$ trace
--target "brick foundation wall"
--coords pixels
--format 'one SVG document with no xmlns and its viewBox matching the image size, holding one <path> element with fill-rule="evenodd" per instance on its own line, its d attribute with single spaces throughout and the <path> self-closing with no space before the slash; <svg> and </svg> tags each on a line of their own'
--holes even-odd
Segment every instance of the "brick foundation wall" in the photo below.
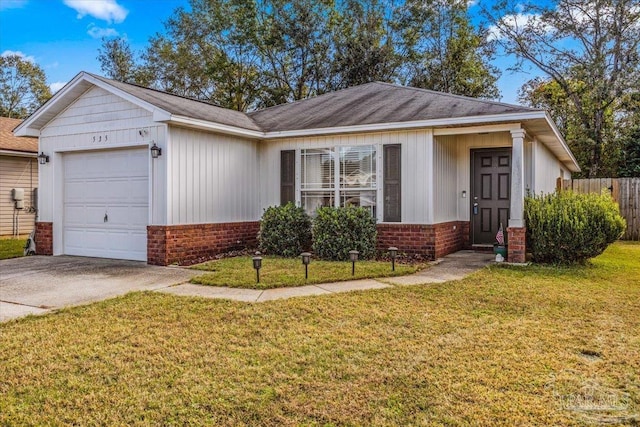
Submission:
<svg viewBox="0 0 640 427">
<path fill-rule="evenodd" d="M 435 231 L 435 258 L 440 258 L 451 253 L 461 250 L 469 246 L 469 222 L 456 221 L 444 223 L 436 224 L 433 226 Z"/>
<path fill-rule="evenodd" d="M 36 253 L 38 255 L 53 255 L 53 222 L 35 222 L 35 231 Z"/>
<path fill-rule="evenodd" d="M 377 224 L 377 231 L 378 235 L 377 248 L 381 251 L 385 251 L 391 246 L 395 246 L 403 253 L 425 255 L 433 259 L 438 258 L 453 252 L 469 247 L 469 222 L 463 221 L 454 221 L 432 225 L 396 224 Z"/>
<path fill-rule="evenodd" d="M 202 258 L 206 258 L 223 252 L 257 246 L 257 234 L 259 230 L 259 222 L 247 222 L 162 226 L 147 226 L 147 263 L 154 265 L 167 265 L 175 263 L 187 263 L 194 262 Z"/>
<path fill-rule="evenodd" d="M 519 263 L 524 263 L 526 260 L 526 228 L 512 227 L 507 227 L 508 239 L 508 254 L 507 258 L 508 262 Z"/>
</svg>

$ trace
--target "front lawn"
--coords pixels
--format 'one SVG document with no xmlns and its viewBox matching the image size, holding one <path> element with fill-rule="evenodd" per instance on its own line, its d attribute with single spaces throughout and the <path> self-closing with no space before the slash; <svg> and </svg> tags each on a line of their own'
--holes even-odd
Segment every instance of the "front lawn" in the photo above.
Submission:
<svg viewBox="0 0 640 427">
<path fill-rule="evenodd" d="M 640 244 L 616 243 L 588 267 L 490 267 L 462 281 L 282 300 L 256 304 L 182 297 L 155 293 L 133 293 L 124 297 L 39 317 L 32 317 L 0 325 L 0 425 L 245 425 L 249 426 L 326 425 L 485 425 L 489 426 L 639 424 L 640 414 Z"/>
<path fill-rule="evenodd" d="M 6 259 L 19 257 L 23 256 L 24 247 L 26 243 L 26 239 L 0 238 L 0 259 Z"/>
<path fill-rule="evenodd" d="M 260 273 L 260 283 L 256 283 L 256 272 L 253 268 L 252 257 L 246 256 L 241 256 L 212 261 L 197 265 L 192 268 L 209 272 L 191 280 L 192 283 L 198 284 L 239 288 L 266 289 L 282 287 L 300 286 L 305 284 L 305 274 L 304 266 L 299 258 L 285 258 L 269 256 L 263 257 L 262 266 Z M 306 284 L 312 284 L 333 282 L 357 279 L 387 277 L 414 273 L 420 268 L 425 266 L 396 264 L 395 272 L 391 270 L 391 262 L 369 261 L 357 261 L 355 267 L 355 275 L 352 276 L 352 264 L 348 262 L 340 262 L 312 260 L 308 267 L 308 278 Z"/>
</svg>

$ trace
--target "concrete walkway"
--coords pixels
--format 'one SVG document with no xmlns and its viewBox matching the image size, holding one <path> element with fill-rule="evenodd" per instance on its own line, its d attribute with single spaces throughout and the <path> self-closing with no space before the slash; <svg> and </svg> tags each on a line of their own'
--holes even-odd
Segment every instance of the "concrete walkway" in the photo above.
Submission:
<svg viewBox="0 0 640 427">
<path fill-rule="evenodd" d="M 494 261 L 494 255 L 490 253 L 479 253 L 472 251 L 459 251 L 436 261 L 427 269 L 411 275 L 388 278 L 358 280 L 264 290 L 246 289 L 197 285 L 186 283 L 155 290 L 160 292 L 183 296 L 195 296 L 208 298 L 225 299 L 247 302 L 259 302 L 296 297 L 318 295 L 362 290 L 388 288 L 394 286 L 440 283 L 453 280 L 459 280 L 474 272 L 483 268 Z"/>
<path fill-rule="evenodd" d="M 436 283 L 460 279 L 494 261 L 492 254 L 462 251 L 447 256 L 435 262 L 427 269 L 412 275 L 390 278 L 368 279 L 264 290 L 245 289 L 196 285 L 188 283 L 190 278 L 202 272 L 195 270 L 149 266 L 141 262 L 63 256 L 55 257 L 35 256 L 0 261 L 0 322 L 32 314 L 44 314 L 61 308 L 85 304 L 110 298 L 133 291 L 147 290 L 185 296 L 193 296 L 249 302 L 259 302 L 296 297 L 385 288 L 396 286 Z"/>
</svg>

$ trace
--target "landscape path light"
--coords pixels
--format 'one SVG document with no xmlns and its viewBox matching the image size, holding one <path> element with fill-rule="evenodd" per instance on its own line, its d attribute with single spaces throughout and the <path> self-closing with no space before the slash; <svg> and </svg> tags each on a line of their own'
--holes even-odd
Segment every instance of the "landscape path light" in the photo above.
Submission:
<svg viewBox="0 0 640 427">
<path fill-rule="evenodd" d="M 394 247 L 389 247 L 388 250 L 391 258 L 392 264 L 392 271 L 395 271 L 395 260 L 397 256 L 398 248 Z"/>
<path fill-rule="evenodd" d="M 308 278 L 308 266 L 310 263 L 311 258 L 311 254 L 308 252 L 302 252 L 301 255 L 302 262 L 305 267 L 305 282 Z"/>
<path fill-rule="evenodd" d="M 358 259 L 359 253 L 357 250 L 353 250 L 349 251 L 349 256 L 350 260 L 352 263 L 352 276 L 356 275 L 355 274 L 355 263 Z"/>
<path fill-rule="evenodd" d="M 256 271 L 257 284 L 258 283 L 260 283 L 260 274 L 259 272 L 261 268 L 262 262 L 262 257 L 260 256 L 260 252 L 256 252 L 256 256 L 252 257 L 253 263 L 253 267 Z"/>
</svg>

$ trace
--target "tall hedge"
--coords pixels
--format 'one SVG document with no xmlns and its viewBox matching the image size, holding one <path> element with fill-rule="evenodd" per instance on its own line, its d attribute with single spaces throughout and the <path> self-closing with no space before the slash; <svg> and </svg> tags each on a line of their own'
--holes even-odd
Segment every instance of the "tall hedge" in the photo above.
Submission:
<svg viewBox="0 0 640 427">
<path fill-rule="evenodd" d="M 269 254 L 280 255 L 286 257 L 296 257 L 302 252 L 309 249 L 311 245 L 311 222 L 310 218 L 302 207 L 297 207 L 291 202 L 283 206 L 274 206 L 267 208 L 264 212 L 260 222 L 259 243 L 260 250 Z"/>
<path fill-rule="evenodd" d="M 329 207 L 322 207 L 317 210 L 317 215 L 313 221 L 313 251 L 319 258 L 329 260 L 349 260 L 349 250 L 358 250 L 360 259 L 369 259 L 375 255 L 377 233 L 376 229 L 376 220 L 367 209 L 360 207 L 343 207 L 339 208 Z"/>
<path fill-rule="evenodd" d="M 600 194 L 580 194 L 569 191 L 564 191 L 551 194 L 529 197 L 525 198 L 525 218 L 527 230 L 527 245 L 531 252 L 535 262 L 562 264 L 583 263 L 588 259 L 601 254 L 606 248 L 623 234 L 626 224 L 619 212 L 619 207 L 607 192 Z"/>
</svg>

